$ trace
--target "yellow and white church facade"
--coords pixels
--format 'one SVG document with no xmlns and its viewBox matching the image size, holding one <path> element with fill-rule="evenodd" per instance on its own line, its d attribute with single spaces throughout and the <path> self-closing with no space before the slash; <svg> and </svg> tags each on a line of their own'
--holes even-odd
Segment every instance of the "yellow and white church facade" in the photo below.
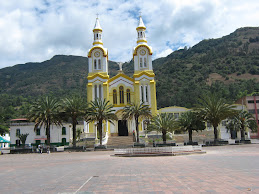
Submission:
<svg viewBox="0 0 259 194">
<path fill-rule="evenodd" d="M 113 104 L 115 112 L 119 121 L 115 121 L 114 125 L 107 122 L 103 127 L 103 131 L 113 136 L 124 136 L 131 135 L 135 128 L 135 122 L 132 120 L 122 120 L 123 108 L 131 103 L 139 103 L 144 102 L 144 104 L 149 105 L 152 114 L 155 115 L 157 112 L 156 89 L 155 75 L 152 66 L 152 47 L 147 44 L 146 36 L 145 34 L 146 28 L 140 15 L 139 19 L 139 23 L 136 29 L 137 33 L 137 45 L 133 49 L 134 73 L 133 78 L 127 76 L 123 72 L 121 67 L 116 76 L 110 78 L 108 72 L 108 49 L 103 46 L 102 37 L 102 29 L 97 16 L 96 21 L 93 31 L 94 37 L 92 48 L 88 51 L 88 68 L 87 103 L 96 99 L 96 98 L 107 99 Z M 87 133 L 95 133 L 96 127 L 94 123 L 89 123 L 87 127 Z M 142 120 L 139 127 L 140 131 L 143 131 L 144 123 Z"/>
</svg>

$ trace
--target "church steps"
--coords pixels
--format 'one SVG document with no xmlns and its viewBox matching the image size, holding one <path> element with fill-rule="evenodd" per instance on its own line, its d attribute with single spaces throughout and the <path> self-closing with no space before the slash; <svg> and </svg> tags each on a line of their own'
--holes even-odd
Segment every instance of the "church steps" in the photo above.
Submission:
<svg viewBox="0 0 259 194">
<path fill-rule="evenodd" d="M 133 141 L 133 136 L 111 136 L 113 137 L 109 137 L 107 145 L 108 148 L 119 148 L 132 147 L 134 142 Z"/>
</svg>

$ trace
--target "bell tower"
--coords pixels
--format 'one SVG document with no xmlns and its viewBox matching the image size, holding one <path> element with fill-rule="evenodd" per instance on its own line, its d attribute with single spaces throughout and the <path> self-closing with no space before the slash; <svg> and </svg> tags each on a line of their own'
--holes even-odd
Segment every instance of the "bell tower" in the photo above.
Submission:
<svg viewBox="0 0 259 194">
<path fill-rule="evenodd" d="M 89 49 L 88 54 L 88 75 L 87 80 L 88 78 L 87 93 L 87 101 L 89 102 L 96 99 L 97 98 L 102 98 L 100 99 L 108 98 L 108 86 L 107 82 L 109 78 L 108 71 L 108 49 L 103 47 L 102 36 L 102 29 L 99 20 L 98 16 L 97 16 L 95 24 L 93 31 L 93 45 L 91 49 Z"/>
<path fill-rule="evenodd" d="M 138 25 L 136 29 L 137 33 L 137 45 L 133 50 L 134 72 L 134 81 L 135 101 L 136 103 L 143 102 L 148 105 L 150 106 L 152 114 L 156 114 L 157 110 L 156 97 L 156 84 L 154 79 L 155 75 L 153 71 L 152 62 L 152 47 L 147 44 L 146 33 L 145 34 L 146 29 L 146 25 L 145 27 L 141 14 L 139 17 L 139 21 Z"/>
</svg>

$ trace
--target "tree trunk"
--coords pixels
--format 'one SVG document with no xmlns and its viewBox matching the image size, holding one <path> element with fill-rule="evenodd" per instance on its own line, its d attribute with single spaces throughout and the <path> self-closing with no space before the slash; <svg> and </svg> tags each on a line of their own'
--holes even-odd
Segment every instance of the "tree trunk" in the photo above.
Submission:
<svg viewBox="0 0 259 194">
<path fill-rule="evenodd" d="M 163 143 L 166 144 L 166 130 L 162 130 L 162 133 Z"/>
<path fill-rule="evenodd" d="M 47 139 L 47 145 L 51 146 L 50 145 L 50 123 L 51 122 L 47 121 L 48 122 L 46 127 Z"/>
<path fill-rule="evenodd" d="M 76 147 L 76 126 L 77 122 L 76 119 L 73 119 L 72 124 L 73 122 L 73 147 Z"/>
<path fill-rule="evenodd" d="M 245 140 L 245 131 L 243 127 L 241 130 L 241 140 Z"/>
<path fill-rule="evenodd" d="M 214 130 L 214 141 L 218 141 L 218 132 L 217 127 L 213 126 Z"/>
<path fill-rule="evenodd" d="M 138 124 L 139 126 L 138 117 L 135 118 L 136 129 L 137 139 L 137 143 L 139 143 L 139 128 Z"/>
<path fill-rule="evenodd" d="M 100 121 L 98 121 L 98 128 L 100 139 L 100 145 L 102 145 L 102 120 Z"/>
<path fill-rule="evenodd" d="M 189 142 L 192 143 L 192 130 L 190 129 L 188 130 L 189 134 Z"/>
</svg>

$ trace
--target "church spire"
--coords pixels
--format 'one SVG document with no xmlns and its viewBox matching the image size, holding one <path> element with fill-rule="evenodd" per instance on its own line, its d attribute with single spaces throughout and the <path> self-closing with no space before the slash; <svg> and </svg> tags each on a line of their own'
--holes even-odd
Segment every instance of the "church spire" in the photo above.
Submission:
<svg viewBox="0 0 259 194">
<path fill-rule="evenodd" d="M 95 24 L 93 31 L 94 35 L 94 40 L 93 45 L 103 45 L 102 38 L 102 28 L 101 28 L 98 16 L 98 13 L 97 16 Z"/>
<path fill-rule="evenodd" d="M 137 28 L 136 29 L 138 34 L 137 43 L 138 44 L 143 44 L 147 43 L 146 37 L 145 36 L 145 32 L 146 28 L 142 19 L 142 17 L 140 14 L 139 19 L 139 23 Z"/>
</svg>

